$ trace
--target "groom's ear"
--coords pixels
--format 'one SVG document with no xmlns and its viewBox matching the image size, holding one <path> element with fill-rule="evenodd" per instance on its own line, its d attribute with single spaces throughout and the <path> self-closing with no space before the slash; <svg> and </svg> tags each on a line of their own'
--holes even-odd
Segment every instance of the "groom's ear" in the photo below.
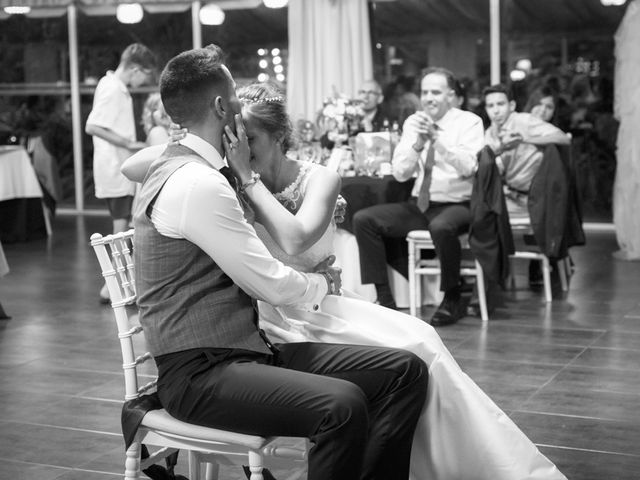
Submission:
<svg viewBox="0 0 640 480">
<path fill-rule="evenodd" d="M 226 110 L 223 104 L 222 97 L 220 96 L 216 96 L 213 101 L 213 108 L 217 115 L 221 117 L 225 117 L 226 115 Z"/>
</svg>

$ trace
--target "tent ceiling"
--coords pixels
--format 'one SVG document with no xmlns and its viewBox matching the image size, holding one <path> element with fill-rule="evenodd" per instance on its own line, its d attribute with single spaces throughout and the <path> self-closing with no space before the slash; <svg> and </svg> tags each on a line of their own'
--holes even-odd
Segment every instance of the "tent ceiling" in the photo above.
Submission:
<svg viewBox="0 0 640 480">
<path fill-rule="evenodd" d="M 502 31 L 515 32 L 539 32 L 593 30 L 612 31 L 616 29 L 622 18 L 626 7 L 604 7 L 599 0 L 501 0 L 502 22 Z M 434 30 L 475 29 L 489 31 L 489 0 L 397 0 L 393 2 L 376 3 L 374 12 L 377 30 L 380 36 L 418 34 Z"/>
<path fill-rule="evenodd" d="M 489 32 L 489 0 L 376 0 L 372 9 L 377 38 L 415 37 L 434 31 L 465 29 Z M 501 26 L 504 33 L 545 33 L 583 31 L 614 32 L 621 20 L 626 7 L 604 7 L 599 0 L 501 0 L 502 19 Z M 271 41 L 286 41 L 287 33 L 286 8 L 274 10 L 263 6 L 261 0 L 212 0 L 228 12 L 226 20 L 216 31 L 234 43 L 258 44 Z M 38 14 L 38 9 L 49 7 L 50 11 L 61 10 L 72 1 L 86 13 L 103 14 L 110 12 L 120 0 L 0 0 L 0 7 L 11 5 L 32 5 L 32 16 L 43 16 L 44 10 Z M 183 0 L 138 0 L 150 13 L 188 8 L 191 2 Z"/>
</svg>

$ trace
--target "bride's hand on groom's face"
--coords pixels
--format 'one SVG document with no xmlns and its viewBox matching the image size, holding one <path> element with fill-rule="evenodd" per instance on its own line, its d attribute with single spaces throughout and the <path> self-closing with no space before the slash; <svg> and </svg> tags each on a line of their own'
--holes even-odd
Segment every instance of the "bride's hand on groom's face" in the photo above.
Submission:
<svg viewBox="0 0 640 480">
<path fill-rule="evenodd" d="M 246 182 L 251 178 L 250 151 L 247 136 L 240 114 L 236 114 L 234 118 L 236 129 L 235 134 L 229 126 L 225 126 L 225 130 L 223 136 L 223 144 L 228 165 L 231 169 L 236 177 L 242 182 Z"/>
</svg>

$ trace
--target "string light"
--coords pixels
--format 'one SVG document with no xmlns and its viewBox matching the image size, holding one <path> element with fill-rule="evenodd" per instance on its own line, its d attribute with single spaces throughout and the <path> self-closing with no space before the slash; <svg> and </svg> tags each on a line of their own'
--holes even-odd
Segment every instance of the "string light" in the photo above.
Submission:
<svg viewBox="0 0 640 480">
<path fill-rule="evenodd" d="M 288 0 L 263 0 L 264 5 L 268 8 L 272 8 L 276 9 L 277 8 L 281 8 L 285 7 L 288 3 Z"/>
<path fill-rule="evenodd" d="M 116 12 L 116 17 L 118 21 L 124 24 L 133 24 L 141 22 L 144 15 L 143 9 L 141 5 L 137 3 L 131 3 L 127 4 L 118 4 Z"/>
<path fill-rule="evenodd" d="M 207 4 L 200 9 L 199 16 L 200 22 L 204 25 L 220 25 L 224 22 L 225 18 L 225 14 L 223 10 L 217 5 L 213 4 Z"/>
<path fill-rule="evenodd" d="M 4 7 L 4 12 L 10 15 L 18 14 L 19 15 L 25 15 L 31 12 L 31 7 L 27 6 L 6 6 L 8 7 Z"/>
</svg>

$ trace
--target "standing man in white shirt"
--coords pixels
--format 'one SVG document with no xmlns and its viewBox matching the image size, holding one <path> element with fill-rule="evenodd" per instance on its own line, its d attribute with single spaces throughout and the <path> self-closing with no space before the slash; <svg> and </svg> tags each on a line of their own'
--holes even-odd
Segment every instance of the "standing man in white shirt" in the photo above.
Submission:
<svg viewBox="0 0 640 480">
<path fill-rule="evenodd" d="M 233 79 L 222 61 L 222 51 L 214 45 L 184 52 L 169 61 L 160 78 L 162 102 L 171 118 L 191 132 L 177 145 L 172 145 L 151 165 L 140 191 L 134 215 L 134 255 L 140 319 L 148 346 L 158 366 L 158 395 L 163 406 L 174 417 L 192 423 L 257 435 L 308 437 L 310 441 L 308 480 L 408 479 L 412 436 L 426 395 L 427 369 L 423 362 L 409 352 L 395 349 L 312 343 L 271 344 L 258 325 L 252 297 L 276 305 L 298 304 L 314 310 L 326 294 L 339 294 L 340 275 L 326 260 L 312 273 L 300 273 L 274 259 L 246 221 L 235 191 L 225 173 L 222 136 L 226 125 L 237 129 L 238 139 L 246 139 Z M 250 156 L 246 141 L 234 140 L 230 147 Z M 259 188 L 260 176 L 256 174 L 239 189 Z"/>
<path fill-rule="evenodd" d="M 455 323 L 464 315 L 465 307 L 461 294 L 460 264 L 461 260 L 461 248 L 458 236 L 468 231 L 471 219 L 469 203 L 477 160 L 477 154 L 484 145 L 484 132 L 481 118 L 475 114 L 452 107 L 455 97 L 455 78 L 451 72 L 442 68 L 432 68 L 427 70 L 421 82 L 421 110 L 407 118 L 400 141 L 394 152 L 392 163 L 394 177 L 401 182 L 416 178 L 410 201 L 377 205 L 356 212 L 353 219 L 355 235 L 359 246 L 362 283 L 375 283 L 379 303 L 395 309 L 395 302 L 388 282 L 386 265 L 385 238 L 405 238 L 409 230 L 426 229 L 430 231 L 441 266 L 441 289 L 446 295 L 430 321 L 433 326 L 441 326 Z"/>
<path fill-rule="evenodd" d="M 133 104 L 129 89 L 139 87 L 153 80 L 157 66 L 154 54 L 144 45 L 136 43 L 130 45 L 122 52 L 120 62 L 115 71 L 108 71 L 98 84 L 95 90 L 92 109 L 87 119 L 85 132 L 93 137 L 93 173 L 96 197 L 105 200 L 113 223 L 113 233 L 122 232 L 129 228 L 135 184 L 121 174 L 120 169 L 123 162 L 134 152 L 148 145 L 144 142 L 136 141 L 136 125 Z M 105 284 L 100 293 L 101 302 L 105 303 L 109 302 L 108 291 Z"/>
</svg>

